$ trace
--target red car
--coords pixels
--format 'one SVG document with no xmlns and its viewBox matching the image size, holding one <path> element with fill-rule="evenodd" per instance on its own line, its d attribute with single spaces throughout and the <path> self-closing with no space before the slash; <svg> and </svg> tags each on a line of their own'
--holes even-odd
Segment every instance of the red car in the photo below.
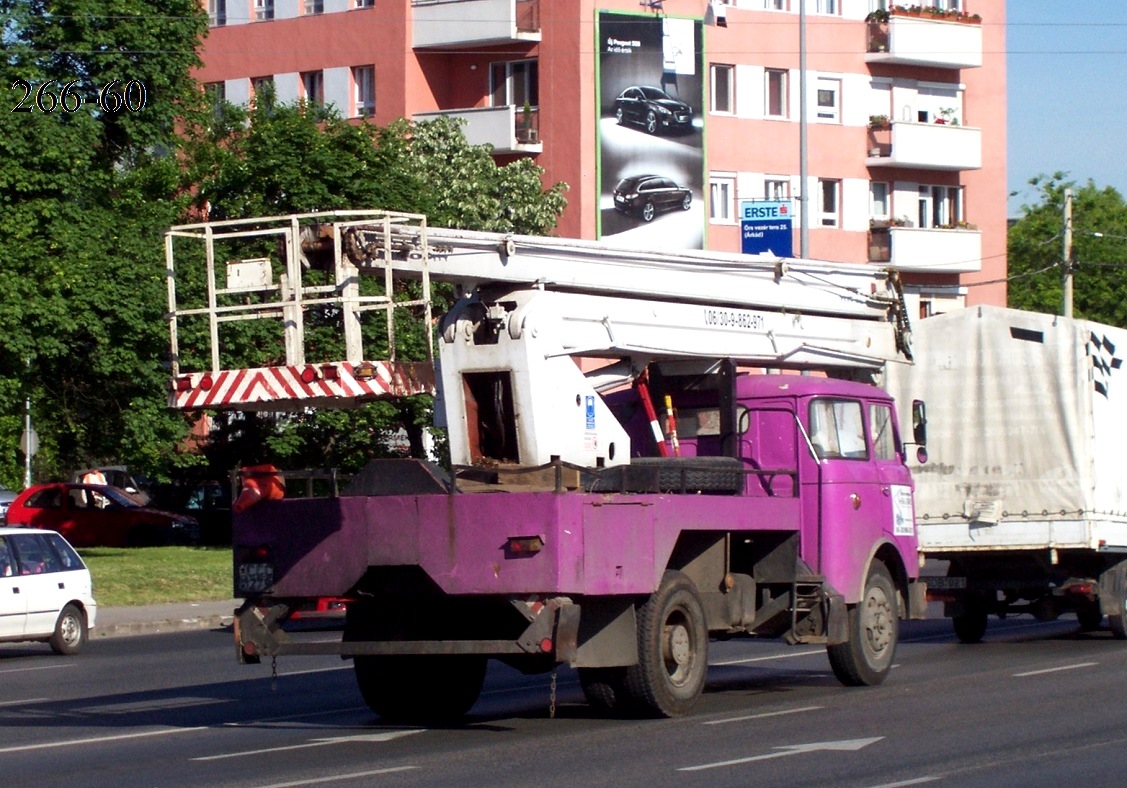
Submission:
<svg viewBox="0 0 1127 788">
<path fill-rule="evenodd" d="M 74 483 L 51 483 L 31 486 L 18 495 L 9 507 L 7 521 L 8 526 L 25 526 L 57 531 L 75 547 L 108 546 L 143 546 L 198 543 L 200 533 L 199 523 L 193 518 L 146 507 L 121 489 L 111 486 Z"/>
</svg>

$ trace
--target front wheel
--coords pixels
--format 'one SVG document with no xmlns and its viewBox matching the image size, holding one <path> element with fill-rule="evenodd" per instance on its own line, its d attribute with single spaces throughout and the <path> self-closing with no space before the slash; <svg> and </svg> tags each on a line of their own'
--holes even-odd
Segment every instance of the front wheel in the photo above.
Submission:
<svg viewBox="0 0 1127 788">
<path fill-rule="evenodd" d="M 627 667 L 624 678 L 624 687 L 631 704 L 641 713 L 651 716 L 673 717 L 688 713 L 699 699 L 705 686 L 707 667 L 708 635 L 703 607 L 695 586 L 683 573 L 667 570 L 658 589 L 637 612 L 638 664 Z"/>
<path fill-rule="evenodd" d="M 683 211 L 687 211 L 691 209 L 692 199 L 691 192 L 684 195 L 681 205 Z"/>
<path fill-rule="evenodd" d="M 72 604 L 67 604 L 60 613 L 53 633 L 49 639 L 49 644 L 55 653 L 62 655 L 74 655 L 80 651 L 88 638 L 88 629 L 85 615 L 78 607 Z"/>
<path fill-rule="evenodd" d="M 1115 639 L 1127 639 L 1127 599 L 1121 598 L 1116 601 L 1115 611 L 1108 616 L 1108 625 Z"/>
<path fill-rule="evenodd" d="M 650 222 L 655 218 L 656 212 L 655 205 L 651 202 L 647 202 L 642 206 L 641 217 L 645 222 Z"/>
<path fill-rule="evenodd" d="M 658 121 L 655 112 L 649 111 L 646 116 L 645 121 L 645 127 L 648 134 L 655 134 L 658 129 Z"/>
<path fill-rule="evenodd" d="M 458 655 L 382 656 L 355 656 L 355 673 L 361 693 L 370 709 L 385 719 L 412 722 L 447 722 L 459 719 L 471 709 L 480 694 L 484 681 L 487 662 L 486 658 L 474 655 Z"/>
<path fill-rule="evenodd" d="M 848 613 L 848 630 L 849 638 L 847 642 L 828 646 L 827 651 L 834 674 L 846 686 L 873 686 L 882 683 L 890 670 L 898 638 L 899 613 L 896 591 L 888 571 L 882 563 L 874 563 L 869 572 L 862 597 L 858 604 L 850 606 Z"/>
</svg>

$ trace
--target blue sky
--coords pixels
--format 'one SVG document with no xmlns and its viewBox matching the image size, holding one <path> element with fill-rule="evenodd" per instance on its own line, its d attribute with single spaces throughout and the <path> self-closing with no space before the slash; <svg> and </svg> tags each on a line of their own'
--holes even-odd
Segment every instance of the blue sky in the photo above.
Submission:
<svg viewBox="0 0 1127 788">
<path fill-rule="evenodd" d="M 1098 187 L 1112 187 L 1127 197 L 1127 53 L 1127 0 L 1010 0 L 1006 4 L 1007 15 L 1008 143 L 1008 191 L 1020 194 L 1009 199 L 1009 215 L 1018 215 L 1021 204 L 1036 200 L 1026 183 L 1034 175 L 1062 170 L 1080 184 L 1092 179 Z"/>
</svg>

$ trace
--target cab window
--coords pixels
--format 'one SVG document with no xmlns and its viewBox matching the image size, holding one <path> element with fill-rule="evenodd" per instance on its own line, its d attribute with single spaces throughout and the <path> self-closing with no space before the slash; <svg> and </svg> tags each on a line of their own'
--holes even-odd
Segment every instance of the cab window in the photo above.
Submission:
<svg viewBox="0 0 1127 788">
<path fill-rule="evenodd" d="M 861 402 L 852 400 L 815 399 L 810 403 L 810 438 L 819 459 L 845 458 L 867 460 L 869 456 L 864 429 Z"/>
<path fill-rule="evenodd" d="M 869 425 L 874 455 L 877 460 L 897 460 L 896 438 L 894 433 L 891 407 L 885 404 L 869 404 Z"/>
</svg>

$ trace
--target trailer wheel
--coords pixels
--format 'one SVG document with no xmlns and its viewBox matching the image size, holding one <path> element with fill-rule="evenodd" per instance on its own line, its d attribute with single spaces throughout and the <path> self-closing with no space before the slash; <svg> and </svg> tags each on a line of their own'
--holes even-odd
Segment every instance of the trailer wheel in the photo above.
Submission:
<svg viewBox="0 0 1127 788">
<path fill-rule="evenodd" d="M 688 713 L 699 699 L 705 684 L 707 668 L 708 635 L 703 607 L 694 584 L 681 572 L 667 570 L 658 590 L 639 608 L 637 618 L 638 664 L 626 668 L 624 685 L 628 699 L 637 711 L 648 716 L 674 717 Z"/>
<path fill-rule="evenodd" d="M 386 719 L 414 722 L 449 722 L 463 717 L 474 705 L 483 686 L 487 662 L 486 658 L 472 655 L 442 656 L 435 655 L 389 656 L 355 656 L 355 672 L 361 694 L 371 710 Z"/>
<path fill-rule="evenodd" d="M 590 705 L 600 712 L 610 714 L 622 712 L 627 704 L 624 682 L 626 669 L 622 667 L 610 668 L 581 668 L 577 671 L 581 687 L 586 698 Z"/>
<path fill-rule="evenodd" d="M 980 642 L 983 638 L 987 629 L 988 615 L 986 608 L 981 602 L 973 598 L 966 598 L 964 605 L 963 613 L 952 617 L 953 629 L 959 641 L 965 644 L 975 644 Z"/>
<path fill-rule="evenodd" d="M 1098 601 L 1076 609 L 1076 613 L 1081 631 L 1094 631 L 1099 629 L 1103 619 L 1103 615 Z"/>
<path fill-rule="evenodd" d="M 899 614 L 896 591 L 888 571 L 882 563 L 874 562 L 869 572 L 861 601 L 848 610 L 848 626 L 849 638 L 847 642 L 828 646 L 827 651 L 834 674 L 845 686 L 873 686 L 882 683 L 891 668 L 898 637 Z"/>
</svg>

